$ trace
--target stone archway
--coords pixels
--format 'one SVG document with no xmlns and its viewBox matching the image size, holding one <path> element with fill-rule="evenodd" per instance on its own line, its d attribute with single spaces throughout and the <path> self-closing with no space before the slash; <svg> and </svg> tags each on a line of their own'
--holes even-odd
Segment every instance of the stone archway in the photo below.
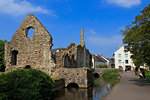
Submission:
<svg viewBox="0 0 150 100">
<path fill-rule="evenodd" d="M 99 78 L 101 76 L 97 73 L 94 73 L 93 77 L 94 75 L 94 78 Z"/>
<path fill-rule="evenodd" d="M 30 65 L 26 65 L 25 69 L 31 69 L 31 66 Z"/>
<path fill-rule="evenodd" d="M 67 86 L 67 88 L 79 88 L 79 85 L 76 83 L 69 83 Z"/>
</svg>

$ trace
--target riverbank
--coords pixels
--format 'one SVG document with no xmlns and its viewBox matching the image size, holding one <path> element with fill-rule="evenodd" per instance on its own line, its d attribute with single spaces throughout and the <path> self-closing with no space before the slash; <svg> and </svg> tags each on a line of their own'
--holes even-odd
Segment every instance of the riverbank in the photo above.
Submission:
<svg viewBox="0 0 150 100">
<path fill-rule="evenodd" d="M 136 76 L 134 72 L 123 72 L 122 79 L 121 77 L 120 83 L 113 87 L 111 91 L 110 89 L 110 93 L 109 93 L 101 99 L 104 100 L 148 100 L 150 97 L 149 92 L 150 94 L 150 83 L 144 82 L 144 81 L 139 79 L 138 76 Z"/>
<path fill-rule="evenodd" d="M 115 84 L 119 83 L 120 79 L 119 74 L 117 70 L 109 70 L 105 72 L 102 76 L 106 82 L 112 83 L 111 84 L 111 89 Z"/>
</svg>

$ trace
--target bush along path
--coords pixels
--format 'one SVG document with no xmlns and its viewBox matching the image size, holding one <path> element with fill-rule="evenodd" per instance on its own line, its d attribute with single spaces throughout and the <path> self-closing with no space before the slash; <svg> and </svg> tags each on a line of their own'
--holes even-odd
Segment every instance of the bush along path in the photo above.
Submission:
<svg viewBox="0 0 150 100">
<path fill-rule="evenodd" d="M 146 81 L 145 79 L 145 81 L 150 83 L 150 71 L 145 70 Z"/>
<path fill-rule="evenodd" d="M 18 70 L 11 72 L 0 75 L 0 100 L 49 100 L 53 98 L 54 94 L 54 83 L 52 79 L 46 74 L 38 70 L 32 69 L 25 69 L 23 70 Z"/>
<path fill-rule="evenodd" d="M 106 71 L 102 76 L 107 83 L 108 81 L 111 85 L 111 89 L 115 84 L 119 83 L 120 79 L 118 73 L 118 71 L 116 70 L 108 70 L 110 71 Z"/>
</svg>

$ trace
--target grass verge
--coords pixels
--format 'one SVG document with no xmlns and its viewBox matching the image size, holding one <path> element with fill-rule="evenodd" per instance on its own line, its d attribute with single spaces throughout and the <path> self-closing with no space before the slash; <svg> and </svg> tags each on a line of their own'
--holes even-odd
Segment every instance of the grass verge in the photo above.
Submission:
<svg viewBox="0 0 150 100">
<path fill-rule="evenodd" d="M 103 75 L 102 77 L 103 77 L 105 81 L 111 83 L 111 87 L 112 87 L 116 84 L 119 83 L 120 79 L 119 79 L 117 70 L 108 70 L 110 71 L 106 71 Z"/>
</svg>

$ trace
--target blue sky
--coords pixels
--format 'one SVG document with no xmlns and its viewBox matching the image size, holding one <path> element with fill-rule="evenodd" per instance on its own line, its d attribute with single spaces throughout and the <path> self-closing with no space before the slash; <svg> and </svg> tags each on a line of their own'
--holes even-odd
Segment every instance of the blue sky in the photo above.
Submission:
<svg viewBox="0 0 150 100">
<path fill-rule="evenodd" d="M 54 44 L 53 48 L 66 47 L 72 42 L 74 42 L 77 44 L 81 43 L 80 42 L 80 30 L 84 28 L 85 36 L 85 40 L 86 46 L 90 51 L 93 54 L 102 54 L 107 57 L 112 57 L 113 53 L 114 52 L 118 49 L 119 45 L 122 45 L 122 38 L 123 38 L 120 32 L 120 30 L 125 29 L 126 25 L 127 25 L 131 24 L 137 14 L 139 14 L 141 10 L 145 8 L 150 2 L 150 0 L 0 0 L 0 39 L 5 40 L 5 39 L 9 41 L 11 40 L 11 38 L 18 28 L 23 20 L 26 16 L 26 15 L 31 13 L 35 15 L 41 22 L 46 28 L 52 36 L 53 38 L 53 44 Z"/>
</svg>

